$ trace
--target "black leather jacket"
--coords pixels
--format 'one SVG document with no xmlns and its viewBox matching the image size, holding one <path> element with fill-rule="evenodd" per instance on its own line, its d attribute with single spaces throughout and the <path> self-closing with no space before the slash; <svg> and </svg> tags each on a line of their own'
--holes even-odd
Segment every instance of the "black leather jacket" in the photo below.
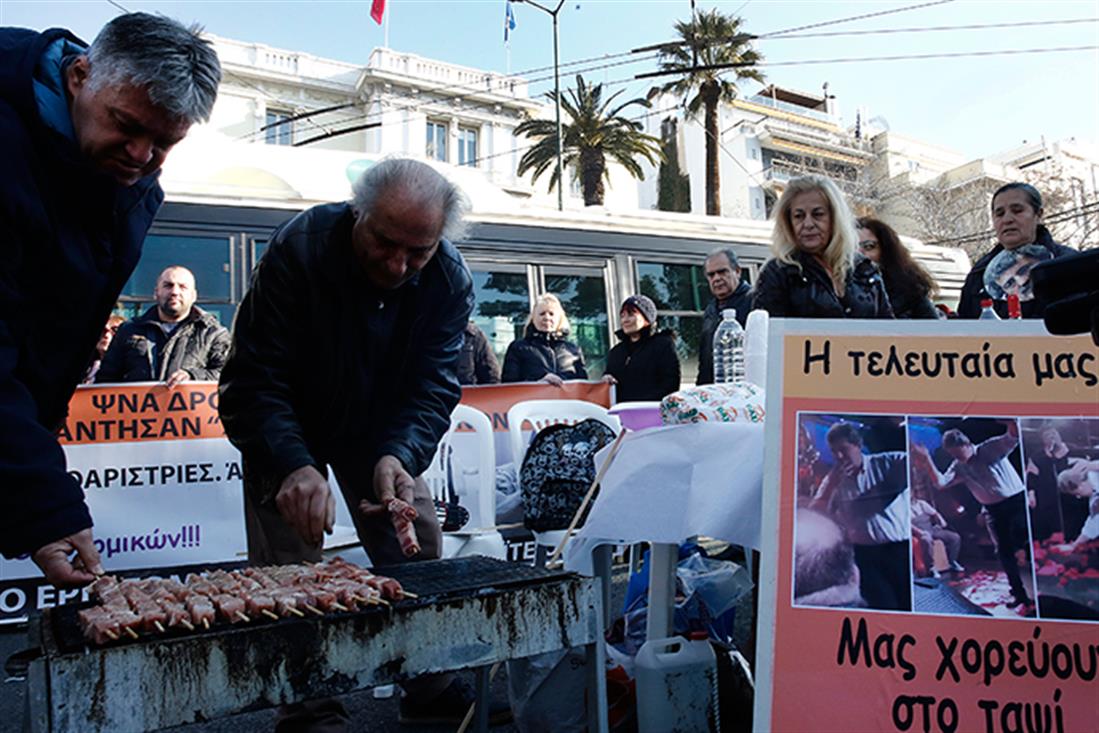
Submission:
<svg viewBox="0 0 1099 733">
<path fill-rule="evenodd" d="M 155 305 L 140 316 L 124 324 L 120 327 L 102 361 L 95 378 L 96 383 L 154 381 L 163 381 L 179 369 L 187 372 L 191 379 L 214 381 L 218 379 L 227 354 L 230 338 L 228 331 L 220 325 L 215 317 L 194 305 L 190 313 L 166 339 L 160 332 L 157 309 Z M 156 345 L 163 342 L 158 353 Z"/>
<path fill-rule="evenodd" d="M 423 270 L 397 290 L 383 291 L 371 286 L 350 249 L 354 216 L 347 204 L 320 205 L 298 215 L 275 233 L 236 315 L 231 351 L 220 380 L 220 413 L 228 438 L 241 450 L 246 464 L 245 486 L 262 500 L 290 472 L 306 465 L 355 465 L 359 474 L 383 455 L 394 455 L 413 476 L 423 473 L 450 422 L 450 413 L 461 397 L 456 368 L 466 325 L 474 303 L 471 274 L 457 250 L 445 239 Z"/>
<path fill-rule="evenodd" d="M 524 338 L 511 342 L 505 355 L 502 373 L 502 382 L 538 381 L 548 373 L 553 373 L 565 380 L 584 379 L 588 377 L 581 350 L 577 344 L 567 340 L 567 334 L 549 334 L 537 330 L 532 324 L 527 324 Z"/>
<path fill-rule="evenodd" d="M 837 296 L 831 278 L 815 258 L 799 251 L 793 255 L 801 267 L 772 259 L 764 265 L 755 284 L 753 308 L 766 310 L 773 317 L 806 318 L 893 318 L 893 312 L 879 272 L 873 262 L 857 253 L 855 264 L 849 272 L 843 297 Z"/>
</svg>

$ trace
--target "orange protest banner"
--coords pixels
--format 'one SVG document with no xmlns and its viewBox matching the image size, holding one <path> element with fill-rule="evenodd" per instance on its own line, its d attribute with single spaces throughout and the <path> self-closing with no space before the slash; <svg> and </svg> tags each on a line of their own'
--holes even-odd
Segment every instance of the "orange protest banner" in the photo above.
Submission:
<svg viewBox="0 0 1099 733">
<path fill-rule="evenodd" d="M 171 389 L 160 383 L 145 383 L 80 387 L 70 401 L 68 418 L 58 434 L 61 445 L 225 437 L 217 409 L 217 384 L 213 382 L 188 382 Z"/>
<path fill-rule="evenodd" d="M 494 431 L 503 432 L 508 431 L 507 412 L 516 403 L 528 400 L 549 399 L 567 399 L 588 401 L 605 407 L 611 407 L 610 384 L 602 382 L 570 381 L 559 387 L 541 383 L 520 383 L 463 387 L 461 403 L 478 409 L 488 415 L 492 423 Z"/>
</svg>

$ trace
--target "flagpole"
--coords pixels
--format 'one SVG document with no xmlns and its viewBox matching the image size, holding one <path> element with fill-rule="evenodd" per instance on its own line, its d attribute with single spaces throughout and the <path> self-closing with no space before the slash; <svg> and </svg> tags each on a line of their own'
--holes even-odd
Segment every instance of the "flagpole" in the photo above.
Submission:
<svg viewBox="0 0 1099 733">
<path fill-rule="evenodd" d="M 390 19 L 392 11 L 393 0 L 389 0 L 387 4 L 384 20 L 384 39 L 383 44 L 385 48 L 389 49 L 389 41 Z"/>
</svg>

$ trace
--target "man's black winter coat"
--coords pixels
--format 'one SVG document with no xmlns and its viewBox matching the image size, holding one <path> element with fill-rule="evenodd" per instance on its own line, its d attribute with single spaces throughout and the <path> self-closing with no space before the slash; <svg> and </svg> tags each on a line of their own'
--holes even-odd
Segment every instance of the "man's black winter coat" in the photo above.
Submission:
<svg viewBox="0 0 1099 733">
<path fill-rule="evenodd" d="M 47 45 L 62 38 L 84 45 L 66 31 L 55 29 L 41 34 L 21 29 L 0 28 L 0 552 L 11 558 L 92 526 L 82 487 L 66 472 L 66 460 L 54 434 L 66 416 L 68 402 L 89 366 L 90 357 L 119 294 L 137 264 L 145 236 L 164 197 L 154 174 L 125 189 L 87 164 L 75 143 L 45 124 L 39 113 L 33 89 L 34 70 Z"/>
<path fill-rule="evenodd" d="M 221 374 L 219 411 L 228 437 L 241 451 L 246 463 L 246 488 L 265 500 L 287 474 L 311 464 L 323 473 L 327 464 L 356 463 L 359 475 L 384 455 L 394 455 L 414 477 L 424 472 L 450 423 L 450 414 L 461 396 L 455 369 L 473 302 L 472 276 L 455 247 L 444 239 L 424 269 L 396 290 L 379 290 L 369 283 L 351 248 L 351 235 L 355 217 L 348 204 L 319 205 L 298 215 L 275 233 L 236 315 L 230 354 Z"/>
<path fill-rule="evenodd" d="M 700 340 L 697 385 L 712 384 L 714 380 L 713 365 L 713 338 L 717 328 L 722 320 L 722 309 L 735 309 L 737 321 L 744 326 L 752 305 L 751 291 L 748 283 L 741 281 L 730 297 L 722 301 L 712 300 L 707 306 L 703 314 L 702 331 Z"/>
</svg>

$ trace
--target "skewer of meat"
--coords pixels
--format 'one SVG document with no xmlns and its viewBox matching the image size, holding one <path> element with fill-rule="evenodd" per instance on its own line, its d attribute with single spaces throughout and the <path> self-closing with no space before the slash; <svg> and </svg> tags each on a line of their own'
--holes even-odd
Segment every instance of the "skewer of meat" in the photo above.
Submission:
<svg viewBox="0 0 1099 733">
<path fill-rule="evenodd" d="M 421 549 L 413 523 L 418 514 L 415 508 L 403 500 L 396 498 L 390 498 L 383 504 L 375 504 L 367 500 L 361 501 L 359 505 L 360 512 L 367 516 L 375 516 L 388 512 L 395 529 L 397 538 L 403 554 L 407 557 L 412 557 L 420 553 Z"/>
</svg>

